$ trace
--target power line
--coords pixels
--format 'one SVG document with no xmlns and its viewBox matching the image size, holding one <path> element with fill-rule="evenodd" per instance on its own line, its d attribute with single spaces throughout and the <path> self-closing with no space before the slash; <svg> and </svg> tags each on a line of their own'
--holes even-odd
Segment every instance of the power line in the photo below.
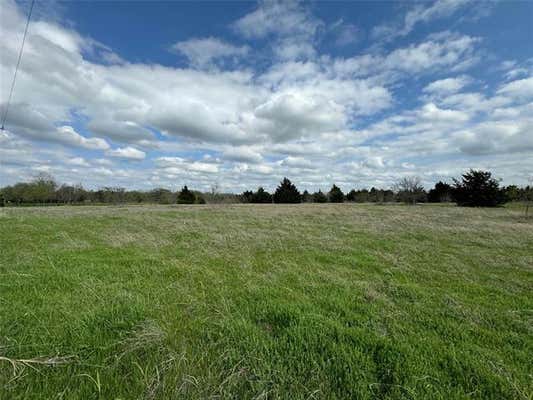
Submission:
<svg viewBox="0 0 533 400">
<path fill-rule="evenodd" d="M 34 6 L 35 0 L 32 0 L 29 11 L 25 28 L 21 46 L 19 53 L 17 62 L 9 94 L 8 98 L 2 119 L 1 130 L 5 130 L 5 123 L 7 116 L 10 104 L 14 89 L 16 79 L 22 56 L 24 46 L 31 17 L 32 11 Z"/>
</svg>

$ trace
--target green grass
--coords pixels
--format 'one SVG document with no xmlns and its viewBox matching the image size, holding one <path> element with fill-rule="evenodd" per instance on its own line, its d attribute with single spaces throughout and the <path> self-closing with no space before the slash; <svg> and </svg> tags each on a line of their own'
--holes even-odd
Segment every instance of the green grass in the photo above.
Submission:
<svg viewBox="0 0 533 400">
<path fill-rule="evenodd" d="M 0 399 L 202 399 L 206 398 L 365 399 L 533 399 L 533 219 L 526 221 L 519 210 L 419 206 L 329 205 L 298 205 L 71 207 L 5 209 L 0 211 L 0 358 Z"/>
</svg>

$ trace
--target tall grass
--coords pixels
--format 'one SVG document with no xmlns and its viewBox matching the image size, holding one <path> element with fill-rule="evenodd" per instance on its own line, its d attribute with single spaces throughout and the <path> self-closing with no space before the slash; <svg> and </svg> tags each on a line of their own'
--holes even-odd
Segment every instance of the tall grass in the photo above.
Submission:
<svg viewBox="0 0 533 400">
<path fill-rule="evenodd" d="M 466 209 L 454 207 L 309 204 L 289 205 L 68 207 L 3 209 L 0 216 L 0 399 L 166 399 L 243 398 L 324 399 L 530 399 L 532 394 L 533 314 L 533 222 L 514 209 Z"/>
</svg>

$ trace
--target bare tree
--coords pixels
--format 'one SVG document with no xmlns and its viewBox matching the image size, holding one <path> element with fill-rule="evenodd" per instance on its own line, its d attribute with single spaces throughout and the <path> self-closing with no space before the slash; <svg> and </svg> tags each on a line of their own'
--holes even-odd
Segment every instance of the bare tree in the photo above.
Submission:
<svg viewBox="0 0 533 400">
<path fill-rule="evenodd" d="M 397 194 L 399 199 L 404 202 L 410 204 L 416 204 L 417 201 L 423 200 L 425 194 L 423 186 L 421 184 L 421 178 L 414 176 L 409 177 L 405 177 L 399 180 L 393 187 Z"/>
</svg>

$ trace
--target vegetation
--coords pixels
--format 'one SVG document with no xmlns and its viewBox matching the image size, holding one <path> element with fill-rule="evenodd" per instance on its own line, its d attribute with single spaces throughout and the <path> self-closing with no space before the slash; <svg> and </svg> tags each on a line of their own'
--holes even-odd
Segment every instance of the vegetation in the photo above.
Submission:
<svg viewBox="0 0 533 400">
<path fill-rule="evenodd" d="M 261 187 L 259 187 L 257 191 L 255 193 L 251 191 L 245 191 L 242 195 L 242 201 L 246 203 L 272 203 L 272 195 L 266 191 Z"/>
<path fill-rule="evenodd" d="M 461 206 L 482 207 L 493 207 L 501 204 L 505 202 L 505 198 L 504 191 L 500 190 L 498 181 L 493 178 L 490 172 L 486 171 L 481 171 L 472 170 L 462 175 L 462 180 L 458 180 L 454 179 L 454 186 L 452 192 L 453 197 L 457 204 Z"/>
<path fill-rule="evenodd" d="M 328 194 L 328 198 L 330 202 L 335 203 L 340 203 L 344 202 L 344 195 L 341 189 L 334 184 L 330 190 Z"/>
<path fill-rule="evenodd" d="M 418 202 L 423 202 L 426 198 L 426 194 L 422 185 L 420 178 L 416 177 L 405 177 L 398 181 L 395 186 L 399 200 L 405 203 L 410 204 L 414 204 Z"/>
<path fill-rule="evenodd" d="M 249 189 L 240 195 L 229 193 L 219 193 L 217 184 L 207 193 L 189 190 L 186 186 L 176 193 L 164 188 L 156 188 L 149 191 L 129 190 L 119 187 L 104 187 L 97 190 L 86 190 L 80 185 L 58 185 L 51 176 L 44 174 L 37 176 L 33 181 L 0 188 L 0 206 L 16 206 L 34 204 L 132 204 L 147 203 L 164 204 L 247 203 L 273 203 L 342 202 L 346 201 L 360 203 L 373 202 L 377 203 L 404 202 L 412 204 L 426 202 L 438 203 L 454 201 L 461 205 L 471 205 L 496 206 L 506 202 L 520 202 L 526 205 L 526 211 L 533 198 L 533 188 L 529 186 L 521 188 L 514 185 L 500 188 L 497 181 L 491 178 L 490 172 L 480 171 L 470 171 L 465 176 L 480 177 L 481 180 L 457 181 L 453 187 L 444 182 L 439 182 L 427 193 L 417 177 L 405 177 L 394 186 L 394 190 L 378 188 L 351 190 L 345 195 L 335 183 L 328 193 L 324 194 L 321 190 L 311 194 L 306 190 L 301 194 L 295 185 L 285 177 L 273 195 L 260 186 L 255 193 Z M 485 183 L 481 182 L 488 177 Z"/>
<path fill-rule="evenodd" d="M 196 202 L 196 198 L 195 194 L 190 191 L 187 186 L 184 186 L 180 192 L 177 197 L 177 203 L 180 204 L 193 204 Z"/>
<path fill-rule="evenodd" d="M 328 200 L 327 196 L 320 190 L 319 191 L 314 193 L 313 196 L 313 201 L 316 203 L 326 203 Z"/>
<path fill-rule="evenodd" d="M 452 199 L 452 187 L 448 184 L 441 181 L 435 184 L 435 187 L 428 192 L 427 198 L 428 202 L 437 203 L 446 202 L 450 202 Z"/>
<path fill-rule="evenodd" d="M 416 207 L 347 204 L 322 206 L 308 204 L 297 207 L 244 205 L 216 207 L 145 206 L 6 208 L 0 211 L 0 274 L 2 278 L 0 310 L 0 399 L 253 399 L 528 399 L 533 391 L 531 312 L 533 305 L 533 224 L 516 208 L 486 209 L 427 205 Z"/>
<path fill-rule="evenodd" d="M 273 196 L 274 203 L 301 203 L 301 197 L 300 193 L 296 187 L 288 178 L 284 178 L 280 184 L 277 188 Z"/>
</svg>

